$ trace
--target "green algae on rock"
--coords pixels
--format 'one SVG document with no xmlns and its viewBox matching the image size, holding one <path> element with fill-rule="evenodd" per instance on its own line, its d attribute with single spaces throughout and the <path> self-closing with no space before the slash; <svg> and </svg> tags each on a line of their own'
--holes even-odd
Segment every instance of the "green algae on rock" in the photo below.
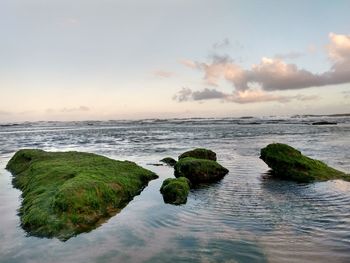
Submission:
<svg viewBox="0 0 350 263">
<path fill-rule="evenodd" d="M 261 150 L 261 155 L 260 157 L 272 170 L 273 175 L 282 179 L 291 180 L 299 182 L 304 182 L 323 181 L 335 179 L 342 179 L 350 182 L 350 176 L 342 172 L 328 166 L 324 163 L 318 160 L 315 160 L 301 154 L 301 152 L 288 145 L 279 143 L 272 143 Z"/>
<path fill-rule="evenodd" d="M 204 183 L 217 181 L 223 178 L 228 172 L 228 170 L 219 164 L 215 161 L 211 160 L 187 157 L 179 160 L 174 167 L 174 171 L 175 177 L 185 177 L 189 179 L 191 183 L 195 184 L 200 183 Z"/>
<path fill-rule="evenodd" d="M 172 167 L 176 164 L 177 161 L 174 159 L 170 157 L 166 157 L 160 160 L 160 162 L 162 162 Z"/>
<path fill-rule="evenodd" d="M 187 178 L 183 177 L 178 177 L 180 178 L 169 178 L 164 180 L 160 190 L 163 196 L 164 202 L 177 205 L 184 204 L 187 202 L 187 197 L 189 193 L 190 187 L 190 182 Z"/>
<path fill-rule="evenodd" d="M 56 237 L 62 240 L 66 240 L 75 235 L 82 232 L 88 232 L 119 211 L 131 201 L 134 196 L 139 194 L 149 181 L 159 176 L 129 161 L 117 161 L 95 154 L 80 152 L 46 152 L 42 150 L 26 149 L 17 152 L 11 159 L 6 167 L 13 175 L 13 185 L 22 191 L 23 200 L 20 208 L 21 226 L 31 235 L 43 237 Z"/>
<path fill-rule="evenodd" d="M 196 149 L 185 152 L 178 157 L 179 160 L 184 158 L 189 157 L 200 159 L 205 159 L 215 161 L 217 160 L 216 155 L 216 153 L 208 149 L 202 148 L 196 148 Z"/>
</svg>

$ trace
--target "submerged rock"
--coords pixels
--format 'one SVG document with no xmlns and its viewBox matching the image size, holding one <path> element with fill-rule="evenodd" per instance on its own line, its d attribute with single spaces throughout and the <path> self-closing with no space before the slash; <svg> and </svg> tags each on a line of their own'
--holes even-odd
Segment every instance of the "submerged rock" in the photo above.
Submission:
<svg viewBox="0 0 350 263">
<path fill-rule="evenodd" d="M 170 157 L 166 157 L 161 160 L 159 161 L 164 163 L 166 164 L 173 167 L 176 163 L 177 161 L 174 159 Z"/>
<path fill-rule="evenodd" d="M 279 178 L 301 182 L 324 181 L 334 179 L 341 179 L 350 181 L 350 176 L 342 172 L 328 166 L 324 163 L 310 158 L 301 154 L 301 152 L 288 145 L 279 143 L 273 143 L 262 149 L 260 158 L 272 169 L 273 175 Z"/>
<path fill-rule="evenodd" d="M 187 201 L 187 197 L 189 193 L 190 187 L 190 183 L 188 179 L 184 177 L 179 177 L 181 178 L 169 178 L 165 180 L 164 181 L 160 189 L 161 194 L 162 192 L 163 198 L 165 203 L 169 203 L 177 205 L 181 204 L 185 204 Z"/>
<path fill-rule="evenodd" d="M 335 122 L 324 121 L 320 121 L 318 122 L 313 122 L 312 125 L 337 125 L 337 123 Z"/>
<path fill-rule="evenodd" d="M 228 170 L 219 164 L 215 161 L 211 160 L 187 157 L 179 160 L 174 167 L 174 173 L 176 177 L 185 177 L 189 179 L 191 183 L 195 184 L 200 183 L 212 182 L 217 181 L 223 178 L 228 172 Z"/>
<path fill-rule="evenodd" d="M 217 160 L 216 155 L 216 153 L 210 150 L 202 148 L 196 148 L 196 149 L 188 151 L 182 154 L 178 157 L 179 160 L 184 158 L 189 157 L 200 159 L 204 159 L 216 161 Z"/>
<path fill-rule="evenodd" d="M 89 231 L 105 220 L 121 210 L 134 196 L 139 194 L 149 181 L 158 177 L 156 174 L 139 166 L 132 162 L 126 161 L 118 161 L 94 154 L 79 152 L 47 152 L 40 150 L 27 149 L 18 151 L 11 159 L 6 167 L 13 175 L 13 185 L 22 191 L 23 201 L 20 208 L 21 226 L 32 235 L 44 237 L 56 237 L 62 240 L 66 240 L 79 233 Z"/>
</svg>

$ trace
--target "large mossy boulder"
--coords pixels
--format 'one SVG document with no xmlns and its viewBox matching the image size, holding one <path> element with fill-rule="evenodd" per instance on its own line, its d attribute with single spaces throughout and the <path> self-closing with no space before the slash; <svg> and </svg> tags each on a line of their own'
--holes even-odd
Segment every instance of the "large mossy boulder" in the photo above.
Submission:
<svg viewBox="0 0 350 263">
<path fill-rule="evenodd" d="M 170 157 L 166 157 L 162 159 L 161 158 L 160 162 L 164 163 L 172 167 L 175 165 L 177 161 L 174 159 Z"/>
<path fill-rule="evenodd" d="M 288 145 L 279 143 L 273 143 L 262 149 L 260 158 L 272 169 L 272 173 L 273 175 L 282 179 L 291 180 L 299 182 L 303 182 L 324 181 L 334 179 L 343 179 L 348 181 L 350 180 L 350 176 L 342 172 L 328 166 L 324 163 L 318 160 L 315 160 L 301 154 L 301 152 Z"/>
<path fill-rule="evenodd" d="M 187 197 L 189 193 L 190 189 L 190 183 L 188 179 L 184 177 L 179 177 L 181 178 L 169 178 L 163 181 L 163 183 L 160 189 L 161 194 L 162 192 L 163 198 L 165 203 L 175 204 L 176 205 L 185 204 L 187 201 Z"/>
<path fill-rule="evenodd" d="M 66 240 L 79 233 L 89 231 L 97 226 L 107 219 L 121 210 L 134 196 L 139 194 L 149 181 L 158 177 L 156 174 L 139 166 L 132 162 L 126 161 L 118 161 L 94 154 L 79 152 L 47 152 L 40 150 L 27 149 L 18 151 L 9 162 L 6 167 L 13 175 L 13 185 L 22 191 L 23 200 L 20 209 L 21 225 L 29 234 L 44 237 L 56 237 L 62 240 Z"/>
<path fill-rule="evenodd" d="M 187 157 L 179 160 L 174 167 L 174 171 L 175 177 L 185 177 L 189 179 L 192 184 L 204 183 L 217 181 L 223 178 L 228 172 L 228 170 L 219 164 L 215 161 L 211 160 Z"/>
<path fill-rule="evenodd" d="M 216 153 L 208 149 L 200 148 L 196 148 L 196 149 L 185 152 L 178 157 L 179 160 L 189 157 L 200 159 L 204 159 L 216 161 L 217 160 L 216 155 Z"/>
</svg>

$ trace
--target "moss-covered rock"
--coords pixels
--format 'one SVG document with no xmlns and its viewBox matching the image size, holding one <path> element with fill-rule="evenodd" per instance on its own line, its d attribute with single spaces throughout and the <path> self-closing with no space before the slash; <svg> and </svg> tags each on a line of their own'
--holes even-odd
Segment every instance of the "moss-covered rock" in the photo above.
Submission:
<svg viewBox="0 0 350 263">
<path fill-rule="evenodd" d="M 212 182 L 217 181 L 223 178 L 228 172 L 228 170 L 219 164 L 215 161 L 204 159 L 199 159 L 188 157 L 179 160 L 174 167 L 174 173 L 176 177 L 185 177 L 189 179 L 191 183 L 195 184 L 200 183 Z"/>
<path fill-rule="evenodd" d="M 189 193 L 190 187 L 190 183 L 188 179 L 184 177 L 181 177 L 177 178 L 169 178 L 163 181 L 163 183 L 160 189 L 161 194 L 162 192 L 163 198 L 165 203 L 169 203 L 177 205 L 181 204 L 185 204 L 187 201 L 187 197 Z"/>
<path fill-rule="evenodd" d="M 261 155 L 260 157 L 272 170 L 273 175 L 282 179 L 293 180 L 299 182 L 303 182 L 324 181 L 334 179 L 343 179 L 348 181 L 350 180 L 350 176 L 342 172 L 328 166 L 324 163 L 310 158 L 301 154 L 301 152 L 288 145 L 279 143 L 272 143 L 261 150 Z"/>
<path fill-rule="evenodd" d="M 204 159 L 216 161 L 217 160 L 216 155 L 216 153 L 208 149 L 200 148 L 196 148 L 196 149 L 185 152 L 178 157 L 179 160 L 184 158 L 189 157 L 200 159 Z"/>
<path fill-rule="evenodd" d="M 175 165 L 177 161 L 174 159 L 170 157 L 166 157 L 160 160 L 160 162 L 162 162 L 168 165 L 173 167 Z"/>
<path fill-rule="evenodd" d="M 79 233 L 89 231 L 122 209 L 136 195 L 140 193 L 150 180 L 157 178 L 156 174 L 128 161 L 118 161 L 94 154 L 79 152 L 47 152 L 40 150 L 27 149 L 18 151 L 9 162 L 6 167 L 13 175 L 13 185 L 22 191 L 23 200 L 20 210 L 21 226 L 32 235 L 46 237 L 56 237 L 64 241 Z"/>
</svg>

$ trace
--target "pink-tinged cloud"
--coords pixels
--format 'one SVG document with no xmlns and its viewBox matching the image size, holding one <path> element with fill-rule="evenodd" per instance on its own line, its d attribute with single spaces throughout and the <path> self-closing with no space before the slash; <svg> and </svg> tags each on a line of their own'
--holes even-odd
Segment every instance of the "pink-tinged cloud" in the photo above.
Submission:
<svg viewBox="0 0 350 263">
<path fill-rule="evenodd" d="M 245 102 L 280 100 L 284 98 L 275 97 L 264 93 L 256 93 L 256 86 L 260 87 L 261 91 L 265 91 L 288 90 L 339 84 L 350 83 L 350 35 L 343 35 L 331 33 L 329 35 L 330 43 L 327 48 L 331 66 L 329 70 L 320 74 L 316 74 L 304 69 L 299 68 L 296 64 L 288 63 L 284 62 L 281 58 L 262 58 L 259 64 L 254 65 L 249 69 L 244 69 L 239 65 L 235 64 L 229 57 L 214 57 L 210 63 L 196 62 L 189 60 L 182 60 L 181 63 L 189 67 L 202 71 L 204 74 L 203 79 L 207 85 L 218 87 L 220 80 L 224 79 L 232 84 L 234 97 L 230 100 L 240 103 Z M 208 89 L 200 92 L 204 92 L 206 99 L 217 98 L 224 98 L 230 101 L 227 96 L 220 97 L 217 92 Z M 200 96 L 193 91 L 192 96 Z M 211 98 L 209 92 L 213 95 Z"/>
<path fill-rule="evenodd" d="M 154 71 L 153 74 L 154 76 L 162 78 L 169 78 L 173 76 L 174 74 L 173 72 L 162 70 L 156 70 L 158 71 Z"/>
<path fill-rule="evenodd" d="M 350 35 L 338 35 L 330 32 L 329 37 L 331 41 L 331 42 L 328 47 L 328 50 L 330 58 L 337 63 L 349 63 L 350 61 Z"/>
<path fill-rule="evenodd" d="M 194 68 L 193 69 L 197 68 L 197 66 L 196 62 L 193 61 L 188 59 L 183 59 L 179 60 L 179 63 L 184 65 L 190 68 Z"/>
<path fill-rule="evenodd" d="M 234 102 L 242 104 L 248 103 L 265 102 L 271 101 L 286 102 L 287 102 L 294 98 L 285 96 L 281 96 L 267 93 L 260 90 L 246 90 L 244 91 L 239 91 L 229 97 L 228 96 L 228 101 Z"/>
</svg>

